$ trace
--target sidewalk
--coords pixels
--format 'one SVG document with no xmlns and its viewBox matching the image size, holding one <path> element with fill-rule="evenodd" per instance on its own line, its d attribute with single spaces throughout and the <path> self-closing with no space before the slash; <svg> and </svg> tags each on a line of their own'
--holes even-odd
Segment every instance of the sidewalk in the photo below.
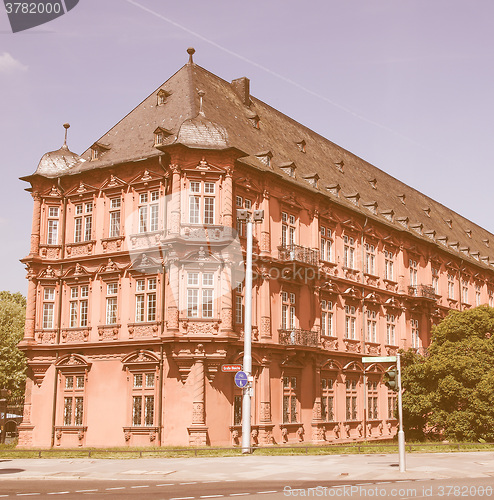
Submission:
<svg viewBox="0 0 494 500">
<path fill-rule="evenodd" d="M 357 480 L 404 480 L 494 477 L 494 452 L 466 452 L 462 453 L 421 453 L 407 454 L 407 472 L 399 473 L 397 455 L 277 456 L 255 456 L 200 458 L 166 458 L 114 460 L 106 459 L 0 459 L 0 479 L 76 479 L 80 478 L 95 479 L 122 479 L 159 480 L 166 478 L 167 482 L 201 481 L 249 480 L 266 481 L 275 480 L 296 481 L 339 480 L 343 482 Z"/>
</svg>

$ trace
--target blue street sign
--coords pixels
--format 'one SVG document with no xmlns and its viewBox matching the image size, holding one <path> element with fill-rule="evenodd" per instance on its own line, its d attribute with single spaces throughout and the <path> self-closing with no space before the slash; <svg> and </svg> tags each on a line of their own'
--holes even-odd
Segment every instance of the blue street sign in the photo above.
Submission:
<svg viewBox="0 0 494 500">
<path fill-rule="evenodd" d="M 240 388 L 244 388 L 247 384 L 248 382 L 248 377 L 246 373 L 242 371 L 238 371 L 235 375 L 234 381 L 235 381 L 236 386 Z"/>
</svg>

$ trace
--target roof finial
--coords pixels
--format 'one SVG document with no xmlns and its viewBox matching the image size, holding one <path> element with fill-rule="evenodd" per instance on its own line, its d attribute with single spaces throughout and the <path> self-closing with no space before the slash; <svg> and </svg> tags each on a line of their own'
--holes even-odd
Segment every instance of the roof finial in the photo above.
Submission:
<svg viewBox="0 0 494 500">
<path fill-rule="evenodd" d="M 199 90 L 198 93 L 200 100 L 200 105 L 199 114 L 203 116 L 205 116 L 203 109 L 203 97 L 205 94 L 206 93 L 202 90 Z"/>
<path fill-rule="evenodd" d="M 63 147 L 67 147 L 67 132 L 69 127 L 70 129 L 70 124 L 68 123 L 64 123 L 63 126 L 65 129 L 65 135 Z"/>
<path fill-rule="evenodd" d="M 190 46 L 187 50 L 187 52 L 189 55 L 189 59 L 188 64 L 193 64 L 193 54 L 195 53 L 195 49 L 191 47 Z"/>
</svg>

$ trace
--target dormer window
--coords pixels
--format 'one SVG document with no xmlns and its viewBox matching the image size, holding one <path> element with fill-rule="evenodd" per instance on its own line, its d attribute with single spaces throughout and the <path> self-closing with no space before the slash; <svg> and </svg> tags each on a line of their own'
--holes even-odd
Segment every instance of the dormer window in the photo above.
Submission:
<svg viewBox="0 0 494 500">
<path fill-rule="evenodd" d="M 91 151 L 91 160 L 97 160 L 99 156 L 100 153 L 99 149 L 95 148 L 92 148 Z"/>
<path fill-rule="evenodd" d="M 318 188 L 318 184 L 319 176 L 316 172 L 315 174 L 313 174 L 306 176 L 303 177 L 311 186 L 317 189 Z"/>
<path fill-rule="evenodd" d="M 164 143 L 164 142 L 172 133 L 169 131 L 161 127 L 157 127 L 157 128 L 154 132 L 155 143 L 154 141 L 155 146 L 158 146 Z"/>
<path fill-rule="evenodd" d="M 295 177 L 295 173 L 296 165 L 292 162 L 287 162 L 279 165 L 279 168 L 285 173 L 291 177 Z"/>
<path fill-rule="evenodd" d="M 101 154 L 110 149 L 110 146 L 99 142 L 95 142 L 91 147 L 91 160 L 96 160 L 100 158 Z"/>
<path fill-rule="evenodd" d="M 256 114 L 248 117 L 249 122 L 254 128 L 259 129 L 260 129 L 260 119 L 258 115 Z"/>
<path fill-rule="evenodd" d="M 342 159 L 342 161 L 334 163 L 336 167 L 339 171 L 343 173 L 344 171 L 344 162 Z"/>
<path fill-rule="evenodd" d="M 298 146 L 299 151 L 305 153 L 306 151 L 306 144 L 305 140 L 300 140 L 302 141 L 296 142 L 297 148 Z"/>
<path fill-rule="evenodd" d="M 172 94 L 162 89 L 160 89 L 157 93 L 157 105 L 160 106 L 166 104 L 167 100 L 167 98 Z"/>
<path fill-rule="evenodd" d="M 330 185 L 326 186 L 326 190 L 328 191 L 335 196 L 339 197 L 339 192 L 341 188 L 339 184 L 334 184 L 336 185 Z"/>
<path fill-rule="evenodd" d="M 271 160 L 273 156 L 271 152 L 269 151 L 264 151 L 266 152 L 261 152 L 256 154 L 255 156 L 265 165 L 269 167 L 271 167 Z"/>
</svg>

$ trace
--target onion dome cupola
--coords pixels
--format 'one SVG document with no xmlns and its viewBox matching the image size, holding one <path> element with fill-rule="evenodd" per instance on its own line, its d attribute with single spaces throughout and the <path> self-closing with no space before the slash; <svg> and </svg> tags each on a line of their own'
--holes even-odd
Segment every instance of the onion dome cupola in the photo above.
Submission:
<svg viewBox="0 0 494 500">
<path fill-rule="evenodd" d="M 67 122 L 63 125 L 65 129 L 65 139 L 61 148 L 57 150 L 46 153 L 42 157 L 35 172 L 35 174 L 47 177 L 58 177 L 67 173 L 72 167 L 81 162 L 80 156 L 70 151 L 67 145 L 67 131 L 70 126 Z"/>
<path fill-rule="evenodd" d="M 229 148 L 228 141 L 228 135 L 226 129 L 222 126 L 207 119 L 203 110 L 203 97 L 205 93 L 199 90 L 200 106 L 199 113 L 193 118 L 185 120 L 181 125 L 175 142 L 193 148 L 224 149 Z"/>
</svg>

